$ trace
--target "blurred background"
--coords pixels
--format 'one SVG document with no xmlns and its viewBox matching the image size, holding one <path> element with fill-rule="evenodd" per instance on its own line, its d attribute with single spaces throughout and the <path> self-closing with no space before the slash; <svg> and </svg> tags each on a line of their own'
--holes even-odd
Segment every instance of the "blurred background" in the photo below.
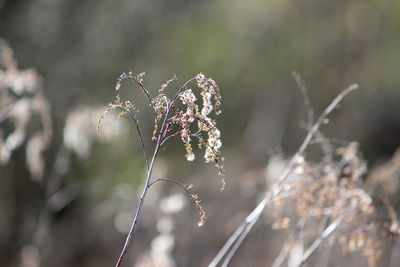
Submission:
<svg viewBox="0 0 400 267">
<path fill-rule="evenodd" d="M 342 140 L 358 142 L 370 169 L 389 160 L 400 145 L 400 77 L 399 73 L 400 59 L 400 1 L 354 0 L 339 1 L 327 0 L 280 0 L 154 1 L 106 0 L 98 1 L 34 0 L 0 0 L 0 37 L 2 41 L 0 81 L 4 77 L 0 95 L 0 120 L 2 147 L 0 174 L 0 266 L 112 266 L 122 248 L 145 177 L 146 170 L 134 129 L 128 120 L 117 120 L 111 113 L 107 116 L 100 133 L 96 132 L 97 119 L 107 104 L 113 100 L 116 79 L 123 71 L 146 72 L 145 83 L 154 96 L 162 83 L 176 74 L 182 82 L 201 72 L 215 80 L 220 86 L 223 98 L 222 113 L 217 119 L 222 135 L 227 185 L 225 191 L 219 192 L 219 178 L 214 168 L 200 159 L 186 163 L 184 145 L 173 140 L 159 156 L 154 177 L 170 177 L 195 186 L 193 190 L 199 195 L 208 216 L 207 224 L 200 229 L 197 225 L 197 212 L 180 188 L 160 183 L 154 186 L 148 195 L 139 227 L 125 260 L 125 266 L 206 266 L 229 236 L 262 197 L 266 189 L 265 169 L 271 156 L 277 153 L 288 156 L 295 152 L 306 134 L 307 112 L 300 92 L 291 74 L 293 70 L 303 75 L 315 113 L 319 114 L 335 96 L 352 83 L 358 83 L 361 89 L 348 96 L 323 128 L 324 135 Z M 283 238 L 280 232 L 271 230 L 267 217 L 257 224 L 231 266 L 269 266 L 277 255 Z M 123 85 L 126 96 L 138 106 L 140 121 L 149 147 L 153 122 L 144 100 L 134 86 L 128 82 Z M 329 263 L 344 266 L 364 263 L 360 255 L 352 254 Z M 23 98 L 28 100 L 11 112 L 13 116 L 7 118 L 5 110 L 12 102 Z M 19 65 L 10 63 L 12 56 Z"/>
</svg>

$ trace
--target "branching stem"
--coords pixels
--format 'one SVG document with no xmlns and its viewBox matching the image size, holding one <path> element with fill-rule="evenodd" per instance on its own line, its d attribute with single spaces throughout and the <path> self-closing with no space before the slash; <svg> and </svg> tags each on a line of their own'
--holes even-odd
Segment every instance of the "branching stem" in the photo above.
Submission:
<svg viewBox="0 0 400 267">
<path fill-rule="evenodd" d="M 159 136 L 153 156 L 149 167 L 147 176 L 143 190 L 143 191 L 140 198 L 137 209 L 128 234 L 123 248 L 117 262 L 115 266 L 119 267 L 130 243 L 138 221 L 140 219 L 141 211 L 146 196 L 148 191 L 152 173 L 154 165 L 160 146 L 160 136 Z"/>
<path fill-rule="evenodd" d="M 177 92 L 169 105 L 167 104 L 167 111 L 164 117 L 164 119 L 157 137 L 155 148 L 150 164 L 149 165 L 147 154 L 144 143 L 139 126 L 138 122 L 135 117 L 132 113 L 130 109 L 120 106 L 121 108 L 125 109 L 134 123 L 136 127 L 140 141 L 142 150 L 146 161 L 147 169 L 147 175 L 143 189 L 132 223 L 122 250 L 119 257 L 115 267 L 119 267 L 120 266 L 130 244 L 134 233 L 141 215 L 141 211 L 145 200 L 145 198 L 151 185 L 161 179 L 156 180 L 153 182 L 151 182 L 152 173 L 157 156 L 161 146 L 164 143 L 162 139 L 167 128 L 167 120 L 171 109 L 175 101 L 178 97 L 180 92 L 191 82 L 196 78 L 192 78 L 182 85 Z M 151 105 L 152 105 L 152 101 L 147 91 L 144 87 L 142 83 L 133 78 L 129 77 L 138 83 Z M 178 182 L 166 179 L 162 180 L 173 182 L 177 184 L 186 189 L 183 185 Z"/>
<path fill-rule="evenodd" d="M 348 94 L 352 91 L 358 89 L 358 84 L 353 84 L 340 93 L 329 105 L 322 113 L 314 125 L 309 130 L 304 140 L 298 150 L 282 172 L 276 182 L 268 192 L 265 197 L 250 214 L 232 235 L 220 250 L 217 255 L 209 265 L 209 267 L 215 267 L 226 255 L 230 255 L 229 262 L 232 257 L 229 253 L 231 251 L 236 252 L 242 242 L 256 222 L 265 208 L 282 190 L 282 184 L 287 178 L 300 158 L 327 117 L 333 110 L 343 99 Z M 238 243 L 238 245 L 234 244 Z"/>
</svg>

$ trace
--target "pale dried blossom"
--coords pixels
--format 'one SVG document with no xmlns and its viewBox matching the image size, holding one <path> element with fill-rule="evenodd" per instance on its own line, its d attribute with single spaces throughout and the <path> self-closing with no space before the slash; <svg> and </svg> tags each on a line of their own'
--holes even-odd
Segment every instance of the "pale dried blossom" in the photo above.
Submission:
<svg viewBox="0 0 400 267">
<path fill-rule="evenodd" d="M 93 143 L 97 140 L 103 142 L 110 142 L 126 132 L 126 128 L 122 122 L 120 121 L 109 118 L 105 118 L 102 114 L 102 109 L 97 107 L 89 107 L 79 107 L 69 113 L 67 117 L 63 132 L 63 140 L 66 147 L 72 151 L 79 157 L 83 159 L 87 158 L 90 154 Z M 100 134 L 96 134 L 96 126 L 98 123 L 98 117 L 101 116 L 103 121 L 105 119 L 109 127 L 105 128 Z M 133 105 L 128 101 L 123 104 L 127 107 Z"/>
<path fill-rule="evenodd" d="M 186 154 L 185 156 L 188 161 L 193 161 L 195 158 L 192 145 L 192 139 L 195 138 L 198 140 L 199 148 L 204 148 L 205 152 L 204 157 L 206 162 L 214 162 L 219 170 L 219 174 L 223 176 L 223 167 L 221 153 L 222 142 L 220 138 L 221 134 L 216 125 L 216 121 L 208 117 L 213 109 L 217 115 L 220 113 L 221 98 L 218 87 L 213 79 L 208 79 L 202 74 L 198 74 L 194 79 L 200 91 L 203 101 L 201 111 L 198 104 L 196 103 L 197 99 L 193 89 L 185 89 L 176 96 L 186 108 L 184 110 L 180 110 L 177 104 L 163 93 L 152 99 L 152 105 L 155 115 L 155 126 L 153 134 L 153 140 L 156 140 L 160 125 L 162 118 L 167 115 L 168 110 L 171 109 L 174 114 L 168 118 L 166 126 L 162 134 L 168 137 L 179 135 L 186 149 Z M 177 78 L 173 78 L 163 85 L 160 92 L 164 92 L 164 90 L 169 83 Z M 179 126 L 180 130 L 174 130 L 174 126 Z M 214 96 L 214 109 L 211 100 Z M 196 130 L 194 126 L 198 126 Z"/>
<path fill-rule="evenodd" d="M 201 73 L 196 76 L 196 78 L 197 84 L 200 89 L 201 87 L 201 94 L 203 98 L 203 104 L 202 113 L 205 117 L 206 116 L 212 111 L 213 107 L 213 106 L 211 102 L 211 98 L 214 97 L 214 110 L 218 116 L 221 112 L 220 108 L 221 102 L 221 97 L 218 86 L 213 79 L 209 78 L 208 79 L 204 76 L 205 75 Z"/>
</svg>

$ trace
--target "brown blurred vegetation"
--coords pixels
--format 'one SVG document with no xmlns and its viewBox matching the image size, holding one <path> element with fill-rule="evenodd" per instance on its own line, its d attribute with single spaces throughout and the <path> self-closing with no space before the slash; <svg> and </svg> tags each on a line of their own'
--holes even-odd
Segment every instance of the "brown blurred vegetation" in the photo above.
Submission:
<svg viewBox="0 0 400 267">
<path fill-rule="evenodd" d="M 151 259 L 173 266 L 206 266 L 229 236 L 263 196 L 267 188 L 266 170 L 270 157 L 280 153 L 284 158 L 296 151 L 306 132 L 307 112 L 291 71 L 299 71 L 306 82 L 312 105 L 317 115 L 339 92 L 352 83 L 359 83 L 361 89 L 347 97 L 322 130 L 326 137 L 358 142 L 370 171 L 361 178 L 366 181 L 365 188 L 372 192 L 378 207 L 388 200 L 399 213 L 398 182 L 400 177 L 398 153 L 392 158 L 400 143 L 400 78 L 398 74 L 400 38 L 400 2 L 369 0 L 230 1 L 135 1 L 0 0 L 0 36 L 13 50 L 18 66 L 11 71 L 3 62 L 0 66 L 0 137 L 2 142 L 17 128 L 12 117 L 3 116 L 3 108 L 24 99 L 31 103 L 36 96 L 49 105 L 49 110 L 43 110 L 44 103 L 30 109 L 20 144 L 13 149 L 9 159 L 0 166 L 0 266 L 112 266 L 123 244 L 145 173 L 145 167 L 133 129 L 128 121 L 115 120 L 108 115 L 105 130 L 100 136 L 95 130 L 98 115 L 113 97 L 116 78 L 124 71 L 146 72 L 146 86 L 154 91 L 175 73 L 183 80 L 201 72 L 215 79 L 221 88 L 223 99 L 223 112 L 218 121 L 222 134 L 227 182 L 226 191 L 219 192 L 219 179 L 213 170 L 200 161 L 186 163 L 182 146 L 172 141 L 161 154 L 156 166 L 155 177 L 171 177 L 194 185 L 203 202 L 209 220 L 203 228 L 197 228 L 197 213 L 179 189 L 167 184 L 154 185 L 148 197 L 140 224 L 127 256 L 126 266 L 144 266 Z M 269 266 L 277 256 L 286 237 L 271 228 L 272 221 L 268 208 L 261 222 L 257 223 L 233 261 L 231 266 Z M 337 246 L 327 253 L 322 249 L 311 263 L 320 266 L 365 266 L 366 260 L 358 253 L 343 255 Z M 144 99 L 127 84 L 126 98 L 133 99 L 140 110 L 140 119 L 151 144 L 152 118 L 145 108 Z M 398 266 L 399 243 L 395 240 L 385 242 L 380 266 Z M 320 151 L 313 146 L 307 152 L 307 158 L 314 160 L 321 158 Z M 3 85 L 6 75 L 17 74 L 14 84 Z M 36 140 L 36 148 L 28 150 L 30 140 Z M 25 92 L 17 93 L 15 88 L 22 88 Z M 36 91 L 27 90 L 32 84 Z"/>
</svg>

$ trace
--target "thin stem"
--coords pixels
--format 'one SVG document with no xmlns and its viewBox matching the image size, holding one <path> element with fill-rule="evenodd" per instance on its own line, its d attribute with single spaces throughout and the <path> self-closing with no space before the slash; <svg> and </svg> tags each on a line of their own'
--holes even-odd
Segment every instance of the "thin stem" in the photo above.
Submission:
<svg viewBox="0 0 400 267">
<path fill-rule="evenodd" d="M 301 260 L 296 267 L 299 267 L 303 265 L 310 257 L 314 252 L 326 238 L 330 236 L 337 228 L 344 218 L 346 214 L 342 214 L 342 215 L 336 218 L 321 234 L 303 254 Z"/>
<path fill-rule="evenodd" d="M 166 113 L 158 135 L 156 145 L 150 165 L 148 167 L 148 171 L 144 187 L 136 210 L 135 215 L 133 220 L 123 248 L 117 262 L 115 266 L 119 267 L 130 243 L 132 239 L 133 234 L 136 229 L 136 226 L 141 214 L 141 210 L 150 185 L 151 177 L 153 169 L 159 150 L 161 146 L 162 133 L 164 132 L 166 124 L 167 119 L 170 111 L 172 107 L 172 103 L 168 107 L 167 113 Z M 190 82 L 195 78 L 193 78 L 188 81 L 179 89 L 174 98 L 172 102 L 175 101 L 178 96 L 180 91 Z M 141 83 L 132 78 L 139 84 L 151 103 L 151 99 L 148 93 L 144 88 Z M 139 127 L 136 119 L 131 114 L 131 117 L 139 130 Z M 142 137 L 141 140 L 142 150 L 144 146 Z M 140 130 L 137 132 L 140 133 Z M 145 150 L 142 151 L 145 153 Z"/>
<path fill-rule="evenodd" d="M 222 267 L 227 267 L 231 261 L 233 257 L 236 253 L 242 243 L 247 236 L 250 231 L 253 227 L 257 220 L 253 220 L 253 221 L 246 225 L 246 227 L 243 232 L 239 237 L 228 254 L 227 255 L 224 261 L 221 266 Z"/>
<path fill-rule="evenodd" d="M 147 158 L 147 154 L 145 149 L 143 139 L 139 127 L 138 122 L 130 111 L 123 107 L 129 113 L 131 118 L 135 124 L 138 132 L 143 152 L 145 156 L 148 169 L 147 175 L 145 183 L 131 226 L 124 245 L 117 262 L 115 266 L 118 267 L 121 265 L 123 258 L 127 251 L 128 247 L 130 244 L 139 219 L 140 219 L 141 212 L 144 202 L 146 196 L 150 186 L 156 182 L 157 180 L 151 183 L 151 178 L 154 165 L 160 148 L 163 143 L 162 140 L 164 133 L 167 129 L 167 124 L 166 124 L 169 114 L 174 102 L 178 97 L 180 92 L 191 82 L 196 78 L 192 78 L 180 87 L 170 104 L 166 103 L 168 108 L 158 134 L 155 148 L 151 162 L 148 164 Z M 152 106 L 152 102 L 151 98 L 141 82 L 137 81 L 134 77 L 130 75 L 127 78 L 131 79 L 138 83 L 142 90 L 145 94 L 151 106 Z M 155 112 L 154 107 L 153 110 Z"/>
<path fill-rule="evenodd" d="M 157 182 L 161 181 L 168 182 L 175 184 L 182 188 L 187 194 L 192 201 L 195 206 L 199 211 L 200 215 L 204 212 L 201 206 L 197 203 L 196 202 L 197 199 L 193 198 L 193 196 L 190 191 L 190 188 L 184 184 L 181 183 L 177 181 L 165 178 L 159 178 L 149 184 L 148 187 L 149 187 L 156 183 Z"/>
<path fill-rule="evenodd" d="M 267 193 L 265 197 L 250 214 L 246 219 L 232 235 L 218 253 L 217 255 L 210 264 L 209 267 L 217 266 L 220 260 L 228 253 L 229 249 L 235 242 L 239 242 L 239 245 L 243 242 L 239 239 L 244 239 L 242 235 L 247 235 L 248 231 L 246 232 L 247 227 L 246 226 L 253 223 L 253 220 L 257 221 L 265 207 L 269 204 L 272 199 L 281 192 L 282 189 L 281 184 L 286 180 L 290 173 L 293 169 L 298 160 L 310 143 L 313 137 L 323 123 L 325 119 L 332 111 L 343 99 L 347 94 L 354 90 L 358 89 L 358 84 L 353 84 L 340 93 L 329 105 L 323 112 L 318 119 L 314 125 L 310 129 L 303 142 L 296 153 L 292 158 L 283 171 L 277 180 L 277 182 L 273 185 L 271 190 Z M 250 221 L 247 220 L 251 217 Z"/>
<path fill-rule="evenodd" d="M 216 267 L 223 257 L 228 253 L 230 249 L 235 243 L 242 234 L 253 221 L 256 221 L 261 214 L 261 212 L 264 208 L 267 202 L 265 199 L 263 201 L 259 203 L 257 207 L 254 209 L 252 213 L 250 213 L 238 228 L 232 235 L 224 245 L 216 256 L 213 260 L 208 266 L 209 267 Z"/>
<path fill-rule="evenodd" d="M 196 79 L 194 78 L 192 78 L 187 81 L 181 86 L 180 87 L 174 96 L 169 106 L 167 101 L 167 112 L 166 112 L 162 126 L 160 127 L 159 136 L 162 137 L 164 136 L 164 132 L 167 130 L 165 126 L 166 126 L 166 122 L 168 118 L 170 112 L 172 108 L 174 103 L 178 97 L 183 88 L 185 88 L 188 84 L 194 80 Z M 162 140 L 160 145 L 164 144 L 165 143 L 163 142 L 167 140 Z M 168 139 L 167 137 L 166 139 Z"/>
<path fill-rule="evenodd" d="M 172 134 L 167 136 L 162 140 L 161 145 L 161 146 L 168 140 L 173 137 L 178 136 L 174 134 Z"/>
<path fill-rule="evenodd" d="M 308 117 L 308 121 L 307 130 L 310 130 L 314 122 L 314 110 L 313 110 L 309 96 L 307 92 L 307 88 L 305 83 L 300 74 L 293 71 L 292 75 L 303 97 L 303 101 L 306 108 Z M 317 138 L 321 140 L 321 145 L 322 149 L 325 153 L 324 154 L 325 160 L 328 161 L 331 159 L 332 155 L 332 148 L 323 135 L 320 131 L 315 132 L 316 138 Z"/>
<path fill-rule="evenodd" d="M 137 209 L 135 213 L 135 216 L 132 222 L 131 227 L 127 236 L 126 241 L 120 255 L 116 264 L 116 267 L 119 267 L 130 243 L 138 221 L 140 217 L 142 207 L 144 203 L 144 201 L 148 191 L 152 173 L 155 162 L 161 145 L 161 131 L 159 135 L 158 134 L 156 145 L 151 162 L 149 166 L 147 176 L 143 190 L 143 191 L 140 198 Z M 162 127 L 163 128 L 166 120 L 164 119 Z"/>
<path fill-rule="evenodd" d="M 208 266 L 209 267 L 216 267 L 218 264 L 228 252 L 231 247 L 244 231 L 247 225 L 246 221 L 244 221 L 236 230 L 227 241 L 212 261 Z"/>
<path fill-rule="evenodd" d="M 140 142 L 142 151 L 143 152 L 146 163 L 147 170 L 149 171 L 149 162 L 147 152 L 145 147 L 144 142 L 140 129 L 139 124 L 136 118 L 135 117 L 132 113 L 130 109 L 127 109 L 128 113 L 130 117 L 134 123 L 136 127 L 137 132 L 139 137 Z"/>
<path fill-rule="evenodd" d="M 148 191 L 152 173 L 154 165 L 160 146 L 159 147 L 159 142 L 160 138 L 158 138 L 158 140 L 152 159 L 149 167 L 147 176 L 143 190 L 135 214 L 135 216 L 132 222 L 131 227 L 128 234 L 123 248 L 117 262 L 115 266 L 118 267 L 121 263 L 123 258 L 127 251 L 127 249 L 131 241 L 133 234 L 136 229 L 136 227 L 137 223 L 140 218 L 141 210 L 144 203 L 144 201 Z"/>
<path fill-rule="evenodd" d="M 300 147 L 278 179 L 279 182 L 283 182 L 288 176 L 301 155 L 303 154 L 305 150 L 308 146 L 313 137 L 320 127 L 324 122 L 326 118 L 347 94 L 354 90 L 358 89 L 358 84 L 353 84 L 340 93 L 330 104 L 323 112 L 318 119 L 314 125 L 310 129 L 305 139 Z"/>
<path fill-rule="evenodd" d="M 298 87 L 302 94 L 304 103 L 306 107 L 308 116 L 308 126 L 309 130 L 312 126 L 314 121 L 314 112 L 312 107 L 311 102 L 308 96 L 305 83 L 300 74 L 297 73 L 293 71 L 292 74 L 293 77 Z"/>
<path fill-rule="evenodd" d="M 169 112 L 172 107 L 172 104 L 175 102 L 183 88 L 185 88 L 188 84 L 196 79 L 197 78 L 192 78 L 190 79 L 183 84 L 176 93 L 173 98 L 171 102 L 171 104 L 167 112 L 167 116 Z"/>
<path fill-rule="evenodd" d="M 130 75 L 126 77 L 134 81 L 138 84 L 142 91 L 145 95 L 146 96 L 148 101 L 149 101 L 150 106 L 152 106 L 152 99 L 149 94 L 149 93 L 142 83 L 140 82 L 134 77 Z"/>
<path fill-rule="evenodd" d="M 189 192 L 185 186 L 185 185 L 177 181 L 165 178 L 159 178 L 155 180 L 148 185 L 148 187 L 150 187 L 157 182 L 162 181 L 173 183 L 181 187 L 186 191 Z"/>
</svg>

